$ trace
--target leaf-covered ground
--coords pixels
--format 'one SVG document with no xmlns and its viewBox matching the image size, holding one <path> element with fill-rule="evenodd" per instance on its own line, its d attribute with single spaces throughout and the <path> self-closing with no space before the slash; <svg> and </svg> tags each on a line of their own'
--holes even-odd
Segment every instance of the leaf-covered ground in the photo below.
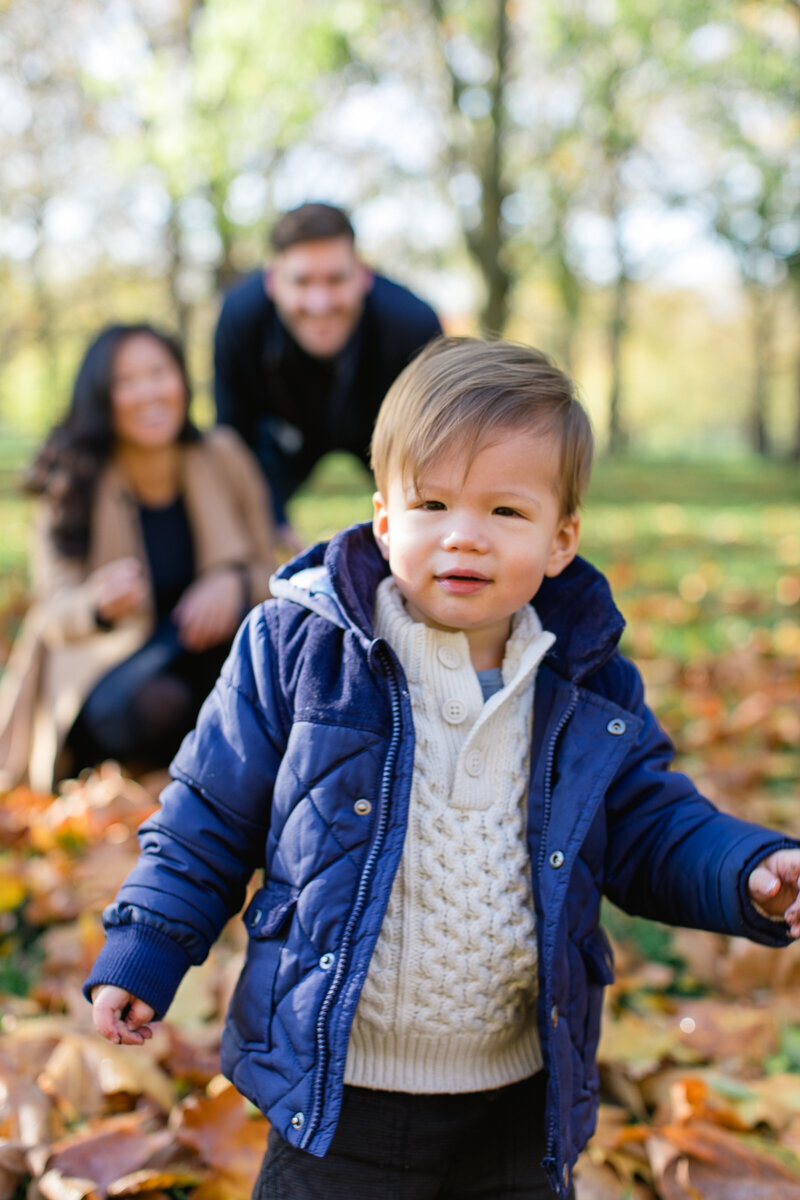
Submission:
<svg viewBox="0 0 800 1200">
<path fill-rule="evenodd" d="M 108 763 L 96 773 L 64 785 L 56 798 L 18 790 L 0 801 L 0 1200 L 90 1200 L 134 1195 L 144 1200 L 236 1200 L 248 1197 L 266 1139 L 267 1124 L 218 1074 L 218 1044 L 222 1018 L 243 951 L 243 934 L 233 921 L 203 968 L 191 972 L 158 1035 L 143 1049 L 112 1046 L 93 1035 L 80 985 L 102 941 L 100 914 L 137 855 L 135 829 L 155 805 L 163 776 L 130 781 Z M 707 479 L 676 473 L 671 491 L 648 473 L 632 469 L 596 485 L 584 520 L 586 552 L 608 571 L 629 625 L 624 645 L 644 670 L 651 701 L 676 742 L 679 763 L 722 808 L 796 833 L 800 828 L 800 497 L 797 483 L 784 473 L 782 489 L 765 474 Z M 603 1099 L 598 1130 L 580 1165 L 578 1200 L 791 1200 L 800 1197 L 800 947 L 775 952 L 735 940 L 636 921 L 609 907 L 604 917 L 616 948 L 617 980 L 609 990 L 600 1057 Z M 337 502 L 336 524 L 363 516 L 364 493 L 338 495 L 335 481 L 325 520 Z M 22 609 L 24 590 L 16 584 L 8 590 L 0 623 L 6 643 Z M 306 534 L 320 531 L 319 516 L 300 507 Z"/>
</svg>

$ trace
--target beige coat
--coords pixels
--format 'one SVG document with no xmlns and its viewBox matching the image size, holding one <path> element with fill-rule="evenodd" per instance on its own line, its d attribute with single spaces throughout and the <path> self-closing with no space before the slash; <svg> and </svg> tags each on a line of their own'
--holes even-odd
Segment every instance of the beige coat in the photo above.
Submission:
<svg viewBox="0 0 800 1200">
<path fill-rule="evenodd" d="M 47 533 L 48 511 L 43 504 L 34 525 L 31 570 L 34 599 L 0 683 L 0 791 L 24 782 L 38 790 L 49 791 L 68 769 L 64 747 L 65 738 L 91 688 L 108 671 L 144 644 L 154 625 L 153 592 L 141 608 L 108 630 L 98 629 L 87 579 L 96 568 L 126 556 L 136 557 L 149 572 L 136 502 L 120 472 L 111 464 L 103 472 L 98 482 L 92 517 L 89 553 L 85 560 L 68 559 L 56 552 Z M 231 565 L 244 565 L 248 571 L 251 605 L 267 598 L 274 563 L 269 497 L 257 462 L 235 432 L 222 426 L 182 449 L 183 497 L 193 535 L 197 576 Z"/>
</svg>

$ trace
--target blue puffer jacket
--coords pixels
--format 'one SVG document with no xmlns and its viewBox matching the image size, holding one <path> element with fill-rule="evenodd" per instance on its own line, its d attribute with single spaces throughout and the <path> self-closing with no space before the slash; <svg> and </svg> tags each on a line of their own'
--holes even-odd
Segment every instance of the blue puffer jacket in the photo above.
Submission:
<svg viewBox="0 0 800 1200">
<path fill-rule="evenodd" d="M 323 1156 L 338 1124 L 349 1030 L 403 847 L 415 743 L 407 688 L 397 658 L 372 632 L 373 593 L 386 568 L 366 524 L 347 531 L 280 570 L 272 600 L 249 615 L 219 681 L 174 763 L 161 810 L 140 830 L 141 858 L 106 915 L 107 943 L 85 988 L 104 981 L 124 987 L 164 1014 L 187 967 L 202 961 L 227 919 L 239 909 L 254 869 L 265 868 L 265 881 L 244 913 L 250 943 L 223 1037 L 223 1069 L 293 1145 Z M 534 600 L 543 624 L 557 639 L 537 676 L 528 828 L 539 941 L 539 1029 L 548 1079 L 546 1168 L 556 1190 L 564 1195 L 573 1163 L 594 1129 L 597 1087 L 596 1054 L 603 986 L 613 977 L 610 949 L 598 922 L 602 892 L 630 912 L 679 924 L 749 936 L 770 945 L 785 943 L 785 927 L 760 917 L 746 898 L 746 874 L 767 852 L 790 843 L 759 827 L 719 814 L 682 775 L 668 771 L 672 748 L 644 704 L 640 676 L 615 650 L 623 625 L 603 577 L 580 559 L 560 576 L 545 582 Z"/>
</svg>

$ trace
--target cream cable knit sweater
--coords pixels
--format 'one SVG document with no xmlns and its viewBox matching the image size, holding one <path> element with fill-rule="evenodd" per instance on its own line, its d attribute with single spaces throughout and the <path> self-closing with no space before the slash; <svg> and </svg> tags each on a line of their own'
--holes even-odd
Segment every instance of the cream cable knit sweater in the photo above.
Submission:
<svg viewBox="0 0 800 1200">
<path fill-rule="evenodd" d="M 464 633 L 441 632 L 410 619 L 396 584 L 390 577 L 381 583 L 376 596 L 375 629 L 396 651 L 408 681 L 415 731 L 415 753 L 408 825 L 402 858 L 353 1024 L 344 1081 L 358 1086 L 421 1093 L 489 1090 L 532 1075 L 542 1066 L 536 1021 L 537 961 L 535 922 L 526 839 L 526 816 L 534 682 L 537 666 L 553 642 L 530 605 L 516 614 L 502 665 L 503 689 L 484 703 Z"/>
</svg>

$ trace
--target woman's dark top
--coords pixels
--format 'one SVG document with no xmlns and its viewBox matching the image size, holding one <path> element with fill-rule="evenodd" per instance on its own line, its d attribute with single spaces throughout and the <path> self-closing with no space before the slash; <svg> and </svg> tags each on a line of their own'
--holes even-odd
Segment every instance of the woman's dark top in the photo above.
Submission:
<svg viewBox="0 0 800 1200">
<path fill-rule="evenodd" d="M 146 553 L 151 575 L 158 621 L 168 617 L 183 593 L 195 578 L 195 557 L 192 533 L 182 497 L 178 496 L 174 502 L 164 507 L 138 506 Z"/>
</svg>

